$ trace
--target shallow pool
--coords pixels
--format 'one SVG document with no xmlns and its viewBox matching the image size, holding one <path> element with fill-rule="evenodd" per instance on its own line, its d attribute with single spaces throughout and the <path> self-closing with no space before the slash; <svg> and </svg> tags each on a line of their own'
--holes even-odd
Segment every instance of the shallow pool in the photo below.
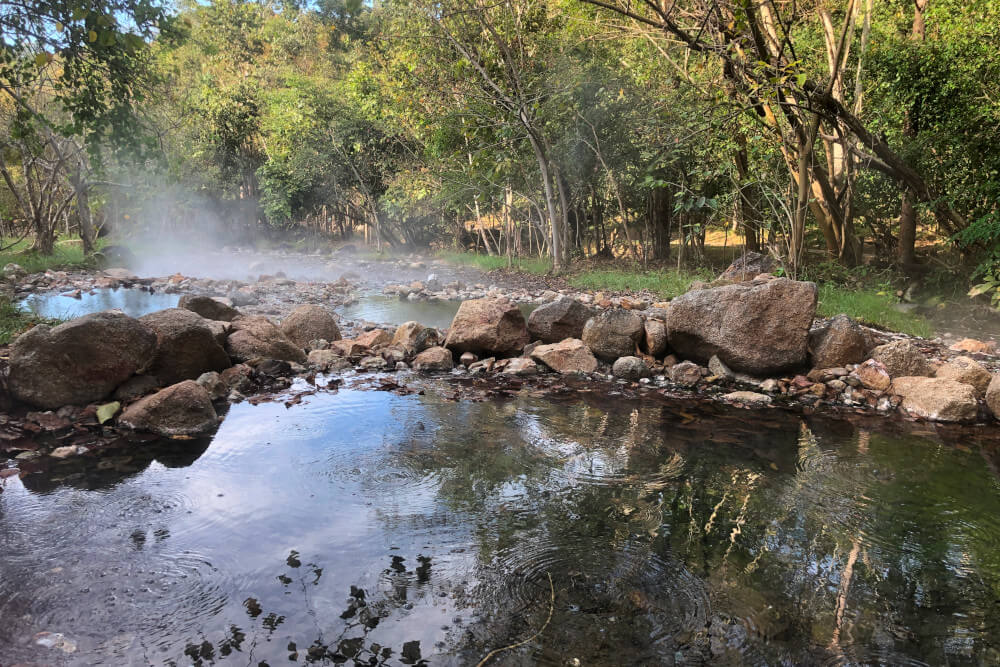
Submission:
<svg viewBox="0 0 1000 667">
<path fill-rule="evenodd" d="M 342 316 L 348 319 L 363 320 L 375 323 L 397 325 L 410 321 L 417 321 L 426 326 L 443 329 L 449 327 L 462 301 L 456 300 L 432 300 L 412 301 L 395 296 L 377 295 L 363 295 L 357 302 L 342 309 Z M 536 306 L 535 304 L 520 304 L 519 307 L 526 318 Z"/>
<path fill-rule="evenodd" d="M 493 401 L 450 400 L 454 387 L 429 381 L 422 396 L 349 389 L 317 394 L 288 409 L 283 403 L 234 406 L 214 439 L 138 446 L 119 455 L 78 459 L 7 481 L 0 501 L 0 653 L 7 661 L 89 665 L 162 664 L 475 664 L 496 648 L 531 640 L 494 657 L 490 664 L 835 664 L 996 664 L 1000 654 L 1000 483 L 976 444 L 856 427 L 842 421 L 580 394 L 557 399 L 528 391 Z"/>
<path fill-rule="evenodd" d="M 119 288 L 117 289 L 96 289 L 91 292 L 83 292 L 79 298 L 55 293 L 32 294 L 21 302 L 21 308 L 34 313 L 41 317 L 66 320 L 92 313 L 113 309 L 119 309 L 129 316 L 136 317 L 168 308 L 176 307 L 180 297 L 178 294 L 153 293 L 137 288 Z"/>
</svg>

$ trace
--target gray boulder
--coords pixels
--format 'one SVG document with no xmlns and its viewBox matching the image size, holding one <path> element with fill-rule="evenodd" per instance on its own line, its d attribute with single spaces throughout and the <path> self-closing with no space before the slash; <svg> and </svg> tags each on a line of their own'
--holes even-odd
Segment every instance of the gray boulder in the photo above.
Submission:
<svg viewBox="0 0 1000 667">
<path fill-rule="evenodd" d="M 233 330 L 226 342 L 226 351 L 233 360 L 241 362 L 260 357 L 302 363 L 306 363 L 306 355 L 302 348 L 291 342 L 276 325 L 263 316 L 240 317 L 233 322 Z"/>
<path fill-rule="evenodd" d="M 762 274 L 771 273 L 778 266 L 772 257 L 753 251 L 747 251 L 740 257 L 733 261 L 727 269 L 717 279 L 737 282 L 751 280 Z"/>
<path fill-rule="evenodd" d="M 636 381 L 650 376 L 651 372 L 649 367 L 643 359 L 633 356 L 626 356 L 618 359 L 614 362 L 612 369 L 612 374 L 616 377 L 630 381 Z"/>
<path fill-rule="evenodd" d="M 420 371 L 447 371 L 452 369 L 454 364 L 451 351 L 444 347 L 436 346 L 427 349 L 417 355 L 413 362 L 413 369 Z"/>
<path fill-rule="evenodd" d="M 934 377 L 954 380 L 972 386 L 980 397 L 984 396 L 991 382 L 992 377 L 989 371 L 971 357 L 959 356 L 944 364 L 936 370 Z"/>
<path fill-rule="evenodd" d="M 525 320 L 523 314 L 514 302 L 504 298 L 486 298 L 463 301 L 453 320 L 444 346 L 459 353 L 469 351 L 477 353 L 486 352 L 501 355 L 518 354 L 529 341 L 529 337 Z"/>
<path fill-rule="evenodd" d="M 670 367 L 668 373 L 670 380 L 676 384 L 686 387 L 694 387 L 703 379 L 702 368 L 698 365 L 689 361 L 685 361 L 676 364 Z"/>
<path fill-rule="evenodd" d="M 545 343 L 555 343 L 568 338 L 580 338 L 586 323 L 593 315 L 592 310 L 578 301 L 569 297 L 564 296 L 556 300 L 540 306 L 530 313 L 527 324 L 529 333 L 533 340 L 540 340 Z"/>
<path fill-rule="evenodd" d="M 806 361 L 809 331 L 816 309 L 817 289 L 814 283 L 779 278 L 761 282 L 745 283 L 692 291 L 675 298 L 667 312 L 666 322 L 669 344 L 680 356 L 705 363 L 715 354 L 731 369 L 760 376 L 774 374 L 800 366 Z"/>
<path fill-rule="evenodd" d="M 933 375 L 933 369 L 923 354 L 911 340 L 901 339 L 875 347 L 872 351 L 871 358 L 881 362 L 892 378 L 920 376 L 927 377 Z"/>
<path fill-rule="evenodd" d="M 621 309 L 606 309 L 586 322 L 581 339 L 598 358 L 611 362 L 620 357 L 634 355 L 638 345 L 644 336 L 645 330 L 642 318 L 633 311 Z"/>
<path fill-rule="evenodd" d="M 972 386 L 949 379 L 922 377 L 899 377 L 893 379 L 891 391 L 903 398 L 901 407 L 915 416 L 934 421 L 959 422 L 974 420 L 978 412 L 978 402 L 975 390 Z"/>
<path fill-rule="evenodd" d="M 564 374 L 577 372 L 590 373 L 597 369 L 598 363 L 592 352 L 580 339 L 571 338 L 553 344 L 536 346 L 530 353 L 530 357 L 557 372 Z"/>
<path fill-rule="evenodd" d="M 172 385 L 140 400 L 128 407 L 118 421 L 123 425 L 136 430 L 147 431 L 166 437 L 204 435 L 214 430 L 219 423 L 209 392 L 201 385 L 192 379 Z"/>
<path fill-rule="evenodd" d="M 192 311 L 178 308 L 172 308 L 142 316 L 139 320 L 157 334 L 157 349 L 148 372 L 157 377 L 162 385 L 171 385 L 187 379 L 195 379 L 205 372 L 223 370 L 231 366 L 229 357 L 220 345 L 207 321 Z"/>
<path fill-rule="evenodd" d="M 307 348 L 313 340 L 322 339 L 330 342 L 341 340 L 342 336 L 334 316 L 323 306 L 311 304 L 299 305 L 281 322 L 280 329 L 291 342 L 302 348 Z"/>
<path fill-rule="evenodd" d="M 197 313 L 206 319 L 231 322 L 242 314 L 239 311 L 223 302 L 212 297 L 196 295 L 186 295 L 181 297 L 178 303 L 178 307 Z"/>
<path fill-rule="evenodd" d="M 869 345 L 868 338 L 863 328 L 856 322 L 846 315 L 840 314 L 830 320 L 811 330 L 809 334 L 809 348 L 812 367 L 821 369 L 839 367 L 860 363 L 866 359 Z"/>
<path fill-rule="evenodd" d="M 391 340 L 391 345 L 400 347 L 409 354 L 413 355 L 440 344 L 440 335 L 437 329 L 425 326 L 415 321 L 408 321 L 399 326 L 396 330 Z"/>
<path fill-rule="evenodd" d="M 9 388 L 14 398 L 38 407 L 53 409 L 69 404 L 84 404 L 103 399 L 135 373 L 144 369 L 150 363 L 156 348 L 156 334 L 137 320 L 114 310 L 84 316 L 53 327 L 39 325 L 22 334 L 11 346 Z"/>
</svg>

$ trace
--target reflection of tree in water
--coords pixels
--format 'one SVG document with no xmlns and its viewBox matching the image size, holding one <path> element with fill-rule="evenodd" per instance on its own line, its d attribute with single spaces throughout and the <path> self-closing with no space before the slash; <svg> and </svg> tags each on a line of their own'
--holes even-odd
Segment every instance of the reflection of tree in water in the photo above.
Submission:
<svg viewBox="0 0 1000 667">
<path fill-rule="evenodd" d="M 335 632 L 324 630 L 325 615 L 318 612 L 311 598 L 311 591 L 320 585 L 324 569 L 314 562 L 303 562 L 298 552 L 292 549 L 285 561 L 285 568 L 275 577 L 287 594 L 301 595 L 301 605 L 312 620 L 314 638 L 308 643 L 290 640 L 285 648 L 288 661 L 312 664 L 348 664 L 373 667 L 392 664 L 415 665 L 429 664 L 422 658 L 420 641 L 402 641 L 398 650 L 373 641 L 369 635 L 378 625 L 405 604 L 407 599 L 405 577 L 411 574 L 420 582 L 428 582 L 430 574 L 430 558 L 418 557 L 419 566 L 410 574 L 400 556 L 393 556 L 387 572 L 397 576 L 392 595 L 370 599 L 370 594 L 363 588 L 351 584 L 345 607 L 339 615 L 339 627 Z M 230 624 L 223 639 L 213 643 L 205 639 L 188 642 L 183 653 L 195 665 L 204 666 L 224 662 L 238 652 L 252 661 L 259 640 L 270 641 L 274 632 L 286 621 L 285 616 L 267 610 L 260 600 L 251 596 L 241 604 L 247 616 L 246 627 Z"/>
</svg>

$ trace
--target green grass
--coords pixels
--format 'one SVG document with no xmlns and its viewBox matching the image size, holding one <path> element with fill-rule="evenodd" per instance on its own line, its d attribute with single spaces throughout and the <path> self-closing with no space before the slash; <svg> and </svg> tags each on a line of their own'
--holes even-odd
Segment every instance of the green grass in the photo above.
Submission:
<svg viewBox="0 0 1000 667">
<path fill-rule="evenodd" d="M 55 246 L 53 254 L 48 256 L 42 255 L 35 252 L 27 252 L 31 244 L 30 239 L 22 241 L 14 246 L 0 253 L 0 268 L 9 263 L 14 263 L 23 267 L 28 273 L 32 273 L 93 265 L 93 260 L 84 256 L 82 246 L 79 242 L 65 241 L 58 241 Z M 5 239 L 0 242 L 0 247 L 5 246 L 13 241 Z"/>
<path fill-rule="evenodd" d="M 928 321 L 920 315 L 901 312 L 894 307 L 896 303 L 895 299 L 889 294 L 872 290 L 842 287 L 832 284 L 824 284 L 819 287 L 819 301 L 817 311 L 821 317 L 830 317 L 842 313 L 867 324 L 916 336 L 929 337 L 933 331 Z"/>
<path fill-rule="evenodd" d="M 20 310 L 10 298 L 5 296 L 0 296 L 0 345 L 5 345 L 9 343 L 20 334 L 32 327 L 41 323 L 55 324 L 59 321 L 41 318 L 33 313 Z"/>
<path fill-rule="evenodd" d="M 439 252 L 438 257 L 450 263 L 474 267 L 484 271 L 507 268 L 507 256 L 495 256 L 461 252 Z M 513 268 L 529 273 L 538 274 L 543 274 L 551 271 L 551 260 L 544 258 L 513 258 L 512 263 Z"/>
<path fill-rule="evenodd" d="M 589 270 L 569 277 L 568 282 L 574 287 L 591 290 L 638 291 L 646 290 L 659 295 L 666 299 L 673 298 L 688 291 L 691 283 L 696 280 L 711 280 L 712 276 L 707 272 L 675 270 L 644 272 L 640 270 L 603 269 L 605 270 Z"/>
</svg>

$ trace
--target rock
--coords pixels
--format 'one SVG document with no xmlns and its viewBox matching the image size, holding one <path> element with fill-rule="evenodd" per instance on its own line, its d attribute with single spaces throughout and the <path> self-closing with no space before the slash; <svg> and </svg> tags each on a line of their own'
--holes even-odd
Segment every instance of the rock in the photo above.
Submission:
<svg viewBox="0 0 1000 667">
<path fill-rule="evenodd" d="M 369 356 L 361 359 L 359 365 L 366 370 L 373 371 L 385 370 L 389 366 L 389 362 L 381 356 Z"/>
<path fill-rule="evenodd" d="M 464 352 L 460 357 L 460 362 L 462 365 L 467 367 L 479 360 L 476 354 L 469 352 Z"/>
<path fill-rule="evenodd" d="M 212 371 L 201 374 L 195 381 L 206 390 L 213 401 L 219 400 L 225 398 L 229 392 L 229 387 L 222 381 L 220 373 Z"/>
<path fill-rule="evenodd" d="M 329 342 L 340 340 L 342 336 L 334 316 L 323 306 L 311 304 L 299 305 L 281 322 L 280 329 L 291 342 L 302 348 L 307 348 L 312 340 L 323 339 Z"/>
<path fill-rule="evenodd" d="M 137 375 L 127 380 L 116 388 L 113 394 L 113 398 L 118 401 L 126 402 L 131 401 L 159 389 L 161 385 L 159 380 L 155 377 L 148 375 Z"/>
<path fill-rule="evenodd" d="M 327 372 L 348 369 L 351 365 L 349 361 L 332 349 L 324 350 L 312 350 L 308 355 L 308 364 L 322 372 Z"/>
<path fill-rule="evenodd" d="M 233 321 L 233 330 L 226 341 L 226 351 L 234 361 L 247 361 L 257 357 L 263 357 L 305 363 L 306 356 L 303 350 L 287 338 L 278 327 L 265 317 L 261 316 L 241 317 Z"/>
<path fill-rule="evenodd" d="M 991 381 L 992 377 L 989 371 L 976 361 L 968 357 L 960 356 L 940 366 L 935 373 L 935 377 L 953 380 L 972 386 L 979 397 L 983 397 Z"/>
<path fill-rule="evenodd" d="M 64 459 L 77 454 L 77 447 L 71 445 L 59 447 L 50 452 L 50 457 L 58 459 Z"/>
<path fill-rule="evenodd" d="M 709 360 L 708 367 L 710 374 L 727 379 L 734 379 L 736 374 L 721 361 L 717 355 L 713 355 Z"/>
<path fill-rule="evenodd" d="M 871 358 L 883 364 L 891 377 L 931 376 L 934 371 L 923 354 L 914 343 L 906 339 L 901 339 L 875 347 L 872 351 Z"/>
<path fill-rule="evenodd" d="M 852 374 L 859 381 L 861 385 L 868 389 L 880 391 L 886 391 L 891 385 L 892 379 L 886 367 L 880 362 L 873 359 L 869 359 L 857 367 Z"/>
<path fill-rule="evenodd" d="M 214 320 L 210 320 L 204 319 L 203 322 L 211 331 L 217 343 L 224 348 L 228 336 L 232 330 L 232 326 L 229 322 Z"/>
<path fill-rule="evenodd" d="M 15 281 L 23 278 L 27 275 L 27 271 L 21 266 L 15 263 L 8 263 L 3 267 L 2 271 L 4 278 L 9 281 Z"/>
<path fill-rule="evenodd" d="M 809 348 L 811 363 L 814 368 L 830 368 L 860 363 L 867 358 L 869 343 L 868 338 L 863 328 L 856 322 L 846 315 L 840 314 L 809 332 Z"/>
<path fill-rule="evenodd" d="M 538 374 L 538 368 L 536 363 L 532 359 L 525 357 L 518 357 L 509 360 L 502 373 L 507 375 L 526 376 Z"/>
<path fill-rule="evenodd" d="M 737 403 L 752 407 L 758 407 L 770 404 L 772 401 L 771 397 L 765 394 L 748 391 L 736 391 L 723 395 L 723 399 L 729 402 Z"/>
<path fill-rule="evenodd" d="M 949 379 L 914 376 L 895 377 L 892 383 L 891 392 L 902 397 L 901 407 L 915 416 L 935 421 L 958 422 L 975 420 L 978 410 L 978 403 L 975 389 L 969 385 Z"/>
<path fill-rule="evenodd" d="M 115 311 L 105 311 L 84 316 L 51 328 L 45 325 L 36 326 L 17 338 L 10 350 L 9 389 L 15 398 L 35 406 L 54 409 L 69 404 L 85 404 L 103 399 L 133 374 L 144 369 L 151 361 L 156 348 L 156 334 L 137 320 Z"/>
<path fill-rule="evenodd" d="M 530 353 L 531 358 L 546 365 L 554 371 L 564 374 L 577 372 L 588 373 L 594 372 L 597 368 L 598 362 L 588 347 L 580 339 L 570 338 L 557 343 L 537 346 Z"/>
<path fill-rule="evenodd" d="M 760 389 L 765 392 L 771 393 L 775 393 L 779 391 L 780 387 L 779 383 L 776 379 L 770 378 L 763 381 L 760 385 Z"/>
<path fill-rule="evenodd" d="M 355 341 L 359 344 L 369 349 L 382 345 L 388 344 L 392 341 L 392 337 L 385 330 L 379 329 L 373 329 L 373 330 L 365 332 L 355 337 Z"/>
<path fill-rule="evenodd" d="M 762 274 L 770 274 L 777 266 L 775 261 L 772 257 L 752 251 L 748 251 L 732 262 L 728 268 L 719 276 L 719 280 L 726 280 L 737 282 L 751 280 Z"/>
<path fill-rule="evenodd" d="M 123 268 L 108 268 L 101 271 L 104 275 L 115 280 L 124 281 L 133 281 L 139 278 L 130 270 Z"/>
<path fill-rule="evenodd" d="M 436 346 L 427 349 L 417 355 L 412 365 L 415 370 L 422 371 L 447 371 L 453 368 L 453 360 L 451 351 L 447 347 Z"/>
<path fill-rule="evenodd" d="M 995 354 L 996 350 L 996 344 L 993 340 L 985 342 L 970 338 L 966 338 L 950 346 L 949 349 L 953 351 L 958 351 L 974 353 Z"/>
<path fill-rule="evenodd" d="M 194 379 L 209 371 L 220 371 L 231 366 L 230 359 L 204 318 L 189 310 L 178 308 L 172 308 L 142 316 L 139 321 L 154 331 L 157 337 L 157 349 L 148 373 L 157 377 L 162 385 L 174 384 L 187 379 Z"/>
<path fill-rule="evenodd" d="M 119 419 L 119 423 L 132 429 L 151 432 L 165 437 L 206 435 L 218 426 L 218 418 L 207 390 L 195 381 L 187 380 L 168 387 L 129 406 Z"/>
<path fill-rule="evenodd" d="M 638 381 L 639 379 L 649 377 L 651 373 L 650 369 L 644 360 L 638 357 L 632 356 L 626 356 L 620 358 L 615 361 L 612 368 L 612 372 L 615 377 L 621 378 L 630 381 Z"/>
<path fill-rule="evenodd" d="M 815 284 L 779 278 L 763 283 L 744 283 L 689 292 L 674 299 L 667 313 L 667 328 L 669 344 L 680 356 L 705 363 L 715 354 L 731 369 L 757 375 L 772 375 L 802 365 L 807 357 L 809 329 L 815 314 L 817 291 Z"/>
<path fill-rule="evenodd" d="M 643 319 L 633 311 L 618 309 L 608 309 L 589 319 L 584 326 L 582 340 L 598 358 L 611 362 L 620 357 L 634 355 L 638 344 L 645 334 Z"/>
<path fill-rule="evenodd" d="M 235 307 L 241 307 L 259 304 L 260 303 L 259 299 L 252 291 L 241 289 L 232 292 L 227 296 Z"/>
<path fill-rule="evenodd" d="M 487 352 L 501 355 L 519 353 L 529 339 L 527 328 L 524 317 L 518 306 L 506 298 L 486 298 L 463 301 L 453 320 L 444 346 L 459 353 L 469 351 L 477 353 Z"/>
<path fill-rule="evenodd" d="M 654 357 L 662 357 L 666 352 L 668 345 L 667 329 L 664 321 L 660 319 L 651 319 L 647 318 L 644 323 L 644 350 L 650 355 Z"/>
<path fill-rule="evenodd" d="M 368 348 L 353 339 L 344 339 L 339 341 L 334 341 L 330 346 L 330 350 L 343 357 L 355 359 L 367 353 Z"/>
<path fill-rule="evenodd" d="M 196 313 L 206 319 L 230 322 L 237 318 L 241 315 L 239 311 L 232 307 L 212 297 L 195 295 L 186 295 L 181 297 L 178 303 L 178 308 L 189 310 Z"/>
<path fill-rule="evenodd" d="M 989 384 L 985 393 L 985 401 L 990 411 L 996 419 L 1000 419 L 1000 374 L 994 374 Z"/>
<path fill-rule="evenodd" d="M 698 365 L 689 361 L 685 361 L 676 364 L 670 367 L 668 374 L 672 382 L 685 387 L 695 387 L 702 379 L 702 368 Z"/>
<path fill-rule="evenodd" d="M 399 345 L 411 355 L 417 354 L 429 348 L 440 344 L 440 334 L 436 329 L 427 327 L 415 321 L 408 321 L 399 326 L 396 330 L 391 341 L 392 345 Z"/>
<path fill-rule="evenodd" d="M 529 333 L 532 339 L 541 341 L 549 344 L 558 342 L 568 338 L 581 338 L 584 326 L 593 315 L 591 309 L 572 298 L 564 296 L 556 300 L 538 307 L 529 316 L 527 324 Z"/>
</svg>

